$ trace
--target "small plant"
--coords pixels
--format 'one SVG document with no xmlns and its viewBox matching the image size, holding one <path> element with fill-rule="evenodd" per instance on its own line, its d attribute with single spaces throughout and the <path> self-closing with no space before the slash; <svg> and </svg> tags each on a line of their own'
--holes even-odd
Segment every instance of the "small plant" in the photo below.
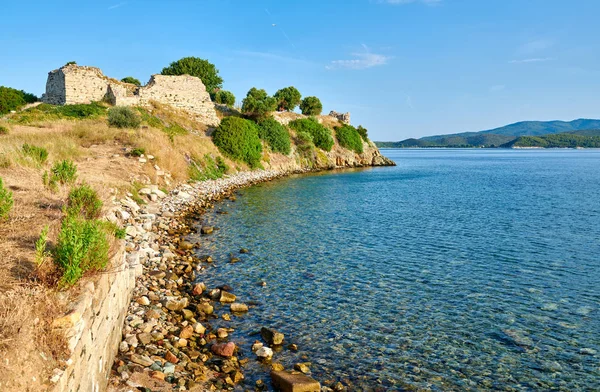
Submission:
<svg viewBox="0 0 600 392">
<path fill-rule="evenodd" d="M 73 65 L 77 65 L 76 61 L 70 61 L 66 63 L 65 66 Z"/>
<path fill-rule="evenodd" d="M 235 97 L 233 93 L 229 91 L 224 90 L 220 90 L 215 93 L 215 102 L 226 105 L 232 108 L 235 103 Z"/>
<path fill-rule="evenodd" d="M 47 224 L 43 229 L 38 239 L 35 243 L 35 262 L 38 268 L 45 262 L 46 258 L 50 256 L 50 252 L 46 252 L 47 244 L 47 239 L 49 230 L 49 226 Z"/>
<path fill-rule="evenodd" d="M 63 184 L 70 184 L 74 183 L 77 177 L 77 166 L 70 160 L 62 160 L 64 161 L 57 162 L 52 166 L 48 180 L 48 185 L 56 184 L 58 183 Z"/>
<path fill-rule="evenodd" d="M 203 159 L 192 159 L 190 163 L 189 172 L 190 181 L 202 181 L 221 178 L 229 169 L 224 160 L 219 156 L 215 159 L 207 153 Z"/>
<path fill-rule="evenodd" d="M 164 127 L 163 123 L 160 118 L 157 117 L 149 113 L 146 109 L 141 107 L 137 107 L 136 109 L 137 109 L 141 116 L 141 120 L 147 124 L 149 126 L 154 128 L 161 129 Z"/>
<path fill-rule="evenodd" d="M 319 148 L 326 151 L 331 151 L 334 144 L 334 141 L 331 135 L 331 131 L 318 122 L 316 118 L 312 117 L 307 119 L 300 119 L 290 122 L 290 127 L 294 129 L 298 133 L 308 133 L 312 137 L 314 145 Z"/>
<path fill-rule="evenodd" d="M 259 137 L 267 142 L 273 151 L 288 155 L 291 151 L 291 140 L 287 128 L 271 117 L 259 123 Z"/>
<path fill-rule="evenodd" d="M 126 78 L 121 79 L 122 82 L 136 85 L 137 86 L 141 86 L 141 82 L 137 79 L 131 76 L 124 77 Z"/>
<path fill-rule="evenodd" d="M 98 196 L 96 191 L 86 184 L 82 184 L 72 189 L 69 194 L 67 205 L 67 214 L 73 214 L 81 216 L 87 219 L 94 219 L 100 216 L 103 204 Z"/>
<path fill-rule="evenodd" d="M 262 146 L 258 134 L 257 126 L 254 122 L 244 119 L 236 117 L 227 117 L 222 120 L 220 125 L 213 134 L 213 140 L 216 146 L 225 154 L 234 159 L 246 162 L 251 168 L 259 167 L 262 156 Z"/>
<path fill-rule="evenodd" d="M 86 220 L 74 214 L 65 216 L 62 222 L 61 228 L 54 251 L 54 261 L 61 271 L 62 276 L 59 282 L 59 286 L 64 287 L 68 287 L 74 284 L 82 277 L 85 272 L 92 270 L 100 270 L 106 267 L 108 260 L 109 242 L 102 222 L 95 220 Z"/>
<path fill-rule="evenodd" d="M 313 96 L 309 96 L 304 98 L 301 103 L 300 107 L 302 114 L 310 116 L 315 116 L 321 114 L 323 109 L 321 101 L 317 97 Z"/>
<path fill-rule="evenodd" d="M 2 125 L 0 125 L 0 135 L 5 135 L 9 134 L 9 129 L 6 127 Z"/>
<path fill-rule="evenodd" d="M 166 127 L 164 127 L 163 130 L 168 136 L 172 144 L 174 141 L 175 136 L 181 135 L 185 135 L 189 133 L 188 130 L 182 127 L 177 124 L 173 124 Z"/>
<path fill-rule="evenodd" d="M 134 148 L 130 153 L 131 156 L 136 157 L 140 157 L 144 155 L 145 153 L 145 149 L 143 148 Z"/>
<path fill-rule="evenodd" d="M 141 123 L 141 119 L 134 109 L 127 107 L 117 107 L 109 109 L 108 114 L 108 124 L 113 127 L 122 128 L 139 128 Z"/>
<path fill-rule="evenodd" d="M 124 239 L 126 235 L 126 232 L 124 228 L 120 228 L 116 223 L 109 221 L 99 221 L 104 229 L 108 234 L 113 236 L 118 239 Z"/>
<path fill-rule="evenodd" d="M 48 152 L 45 148 L 27 144 L 23 144 L 22 149 L 23 153 L 27 156 L 32 158 L 34 160 L 40 165 L 45 163 L 48 157 Z"/>
<path fill-rule="evenodd" d="M 7 218 L 9 213 L 12 208 L 14 203 L 13 199 L 13 195 L 11 191 L 10 191 L 4 187 L 2 178 L 0 178 L 0 220 Z"/>
<path fill-rule="evenodd" d="M 363 152 L 363 141 L 357 129 L 350 125 L 346 125 L 335 128 L 336 137 L 340 145 L 345 148 L 352 150 L 359 154 Z"/>
</svg>

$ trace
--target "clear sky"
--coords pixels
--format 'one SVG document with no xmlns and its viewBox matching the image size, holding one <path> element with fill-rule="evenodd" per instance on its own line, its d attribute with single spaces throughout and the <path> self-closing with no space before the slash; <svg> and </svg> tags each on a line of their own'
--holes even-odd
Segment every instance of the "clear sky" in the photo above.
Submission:
<svg viewBox="0 0 600 392">
<path fill-rule="evenodd" d="M 44 91 L 47 72 L 73 60 L 80 64 L 100 67 L 108 76 L 119 78 L 131 75 L 144 82 L 171 62 L 185 56 L 197 56 L 215 63 L 225 81 L 224 88 L 233 91 L 240 102 L 251 87 L 265 88 L 270 94 L 282 87 L 293 85 L 304 95 L 316 95 L 323 101 L 324 110 L 351 111 L 354 125 L 363 124 L 374 140 L 396 140 L 435 134 L 483 130 L 522 120 L 571 120 L 577 118 L 600 118 L 600 0 L 301 0 L 98 0 L 94 1 L 48 0 L 11 1 L 3 0 L 0 6 L 0 84 L 40 94 Z"/>
</svg>

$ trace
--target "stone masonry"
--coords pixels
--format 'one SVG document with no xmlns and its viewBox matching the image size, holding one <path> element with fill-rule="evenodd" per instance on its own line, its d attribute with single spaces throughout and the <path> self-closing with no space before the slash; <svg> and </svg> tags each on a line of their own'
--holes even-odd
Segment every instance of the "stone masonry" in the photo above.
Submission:
<svg viewBox="0 0 600 392">
<path fill-rule="evenodd" d="M 337 119 L 346 124 L 350 124 L 350 114 L 349 112 L 345 113 L 339 113 L 335 111 L 331 111 L 328 115 Z"/>
<path fill-rule="evenodd" d="M 113 79 L 105 76 L 99 68 L 70 64 L 56 70 L 49 72 L 46 87 L 46 92 L 42 97 L 43 102 L 56 105 L 81 104 L 105 100 L 114 105 L 123 106 L 149 106 L 152 101 L 169 105 L 197 116 L 206 124 L 216 126 L 219 122 L 214 106 L 202 82 L 199 78 L 187 75 L 177 76 L 152 75 L 147 85 L 140 87 Z"/>
</svg>

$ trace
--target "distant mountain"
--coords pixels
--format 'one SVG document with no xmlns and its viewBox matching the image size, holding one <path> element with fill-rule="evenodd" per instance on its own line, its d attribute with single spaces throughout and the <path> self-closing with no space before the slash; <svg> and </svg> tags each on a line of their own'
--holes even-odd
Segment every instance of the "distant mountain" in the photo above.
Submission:
<svg viewBox="0 0 600 392">
<path fill-rule="evenodd" d="M 539 136 L 521 136 L 514 140 L 501 146 L 504 148 L 600 148 L 600 130 L 585 130 L 583 131 L 577 131 L 554 134 L 550 134 Z"/>
<path fill-rule="evenodd" d="M 527 121 L 519 122 L 502 127 L 478 132 L 471 132 L 443 135 L 430 136 L 417 139 L 412 138 L 397 142 L 375 142 L 378 147 L 410 148 L 411 147 L 496 147 L 508 144 L 516 139 L 520 136 L 537 136 L 562 133 L 585 130 L 600 129 L 600 120 L 588 119 L 579 119 L 568 122 L 562 121 Z"/>
</svg>

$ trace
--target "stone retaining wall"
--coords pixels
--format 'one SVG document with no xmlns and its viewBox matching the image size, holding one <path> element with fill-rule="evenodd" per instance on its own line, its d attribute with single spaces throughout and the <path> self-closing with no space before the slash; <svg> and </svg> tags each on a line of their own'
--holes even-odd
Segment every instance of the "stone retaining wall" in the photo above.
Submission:
<svg viewBox="0 0 600 392">
<path fill-rule="evenodd" d="M 100 392 L 105 390 L 113 363 L 121 340 L 123 323 L 129 306 L 136 279 L 142 272 L 142 266 L 133 258 L 125 259 L 124 247 L 122 247 L 113 259 L 113 264 L 110 269 L 102 273 L 95 279 L 84 284 L 82 292 L 67 314 L 54 322 L 54 326 L 65 330 L 70 354 L 66 369 L 56 369 L 51 381 L 55 384 L 52 390 L 56 392 Z"/>
</svg>

